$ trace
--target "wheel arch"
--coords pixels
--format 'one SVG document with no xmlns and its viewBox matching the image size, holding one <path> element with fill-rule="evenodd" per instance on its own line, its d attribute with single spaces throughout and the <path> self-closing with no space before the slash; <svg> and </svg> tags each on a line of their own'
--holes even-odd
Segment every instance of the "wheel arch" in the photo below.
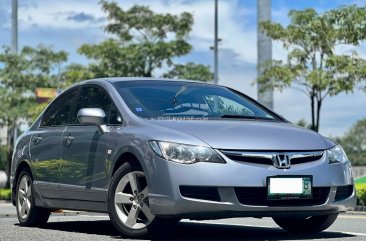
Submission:
<svg viewBox="0 0 366 241">
<path fill-rule="evenodd" d="M 120 155 L 115 162 L 112 169 L 111 170 L 111 176 L 113 176 L 116 171 L 117 171 L 119 167 L 123 165 L 123 164 L 128 162 L 134 165 L 138 165 L 142 166 L 140 162 L 136 156 L 133 153 L 129 152 L 125 152 Z"/>
<path fill-rule="evenodd" d="M 110 179 L 112 178 L 114 174 L 118 169 L 121 166 L 125 163 L 128 162 L 135 165 L 140 165 L 145 173 L 145 177 L 146 175 L 146 171 L 148 167 L 144 161 L 143 155 L 141 153 L 136 147 L 130 146 L 128 146 L 115 153 L 114 157 L 112 159 L 112 164 L 110 170 Z"/>
<path fill-rule="evenodd" d="M 13 180 L 12 191 L 12 197 L 11 199 L 14 206 L 15 204 L 15 191 L 17 184 L 20 173 L 25 169 L 29 169 L 31 177 L 34 178 L 33 173 L 31 166 L 31 164 L 29 160 L 27 159 L 21 159 L 23 160 L 19 161 L 16 167 Z"/>
</svg>

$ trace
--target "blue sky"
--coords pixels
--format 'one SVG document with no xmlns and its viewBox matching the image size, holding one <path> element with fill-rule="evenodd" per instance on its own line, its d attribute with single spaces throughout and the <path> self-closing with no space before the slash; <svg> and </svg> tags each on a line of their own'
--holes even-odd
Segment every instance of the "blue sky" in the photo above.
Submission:
<svg viewBox="0 0 366 241">
<path fill-rule="evenodd" d="M 40 43 L 53 46 L 55 50 L 65 50 L 70 53 L 69 62 L 87 63 L 87 59 L 77 53 L 78 47 L 84 43 L 98 43 L 107 37 L 102 28 L 105 23 L 105 14 L 101 11 L 97 0 L 65 0 L 61 1 L 43 0 L 19 0 L 19 46 L 29 45 L 34 47 Z M 219 2 L 219 35 L 224 40 L 220 44 L 219 63 L 220 83 L 237 89 L 255 98 L 256 94 L 256 86 L 252 84 L 256 77 L 256 61 L 257 57 L 256 42 L 256 0 L 224 0 Z M 213 0 L 119 0 L 120 7 L 127 8 L 135 4 L 149 5 L 156 12 L 168 12 L 176 14 L 186 11 L 193 13 L 195 22 L 189 40 L 194 49 L 188 56 L 176 60 L 182 62 L 192 61 L 209 65 L 213 63 L 213 54 L 209 48 L 213 43 Z M 326 99 L 323 108 L 320 132 L 325 135 L 338 136 L 342 134 L 356 121 L 366 117 L 366 93 L 358 90 L 351 94 L 343 94 Z M 275 90 L 274 110 L 294 122 L 303 119 L 310 120 L 310 106 L 308 98 L 297 90 L 288 89 L 281 92 Z M 320 0 L 316 1 L 304 0 L 272 0 L 272 20 L 286 25 L 289 21 L 287 14 L 290 9 L 302 9 L 311 7 L 321 12 L 347 4 L 366 4 L 360 0 L 351 1 L 331 0 Z M 1 0 L 0 11 L 0 45 L 10 45 L 10 20 L 11 0 Z M 354 48 L 342 46 L 336 49 L 340 53 L 346 53 L 354 49 L 363 57 L 366 58 L 366 43 Z M 281 44 L 273 42 L 273 59 L 286 59 L 286 53 Z"/>
</svg>

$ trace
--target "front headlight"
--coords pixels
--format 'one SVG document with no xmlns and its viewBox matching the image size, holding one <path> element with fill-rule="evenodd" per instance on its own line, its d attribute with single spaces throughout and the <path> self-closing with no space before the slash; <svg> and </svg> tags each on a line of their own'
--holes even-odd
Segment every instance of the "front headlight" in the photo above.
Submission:
<svg viewBox="0 0 366 241">
<path fill-rule="evenodd" d="M 343 149 L 340 145 L 338 145 L 332 148 L 327 150 L 327 154 L 329 161 L 330 164 L 336 163 L 340 163 L 344 164 L 348 162 L 349 161 L 347 156 Z"/>
<path fill-rule="evenodd" d="M 149 144 L 152 149 L 156 154 L 165 159 L 171 161 L 184 164 L 192 164 L 198 162 L 226 163 L 216 151 L 209 147 L 189 145 L 170 142 L 156 141 L 150 141 Z"/>
</svg>

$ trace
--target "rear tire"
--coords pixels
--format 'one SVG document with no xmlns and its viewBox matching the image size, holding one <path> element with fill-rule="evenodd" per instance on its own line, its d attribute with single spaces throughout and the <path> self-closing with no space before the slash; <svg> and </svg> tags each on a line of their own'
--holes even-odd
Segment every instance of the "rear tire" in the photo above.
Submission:
<svg viewBox="0 0 366 241">
<path fill-rule="evenodd" d="M 41 207 L 37 207 L 35 204 L 35 193 L 33 185 L 33 179 L 31 173 L 28 169 L 24 169 L 20 174 L 17 184 L 16 191 L 16 205 L 17 215 L 19 222 L 21 226 L 42 226 L 46 224 L 49 218 L 50 214 L 49 210 Z"/>
<path fill-rule="evenodd" d="M 169 220 L 160 218 L 151 214 L 148 197 L 148 188 L 144 173 L 141 167 L 136 165 L 133 165 L 127 162 L 120 167 L 113 176 L 108 193 L 108 210 L 110 219 L 113 225 L 122 236 L 132 238 L 138 238 L 153 237 L 157 235 L 169 224 Z"/>
<path fill-rule="evenodd" d="M 335 221 L 337 218 L 338 214 L 333 214 L 329 215 L 316 216 L 306 217 L 274 217 L 273 219 L 277 225 L 278 225 L 285 230 L 289 232 L 296 233 L 318 233 L 325 230 L 331 226 Z"/>
</svg>

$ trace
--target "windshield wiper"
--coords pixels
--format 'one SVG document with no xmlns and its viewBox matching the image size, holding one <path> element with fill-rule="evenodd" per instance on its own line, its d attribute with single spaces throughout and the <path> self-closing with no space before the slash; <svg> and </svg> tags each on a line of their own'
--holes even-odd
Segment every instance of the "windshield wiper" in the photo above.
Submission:
<svg viewBox="0 0 366 241">
<path fill-rule="evenodd" d="M 260 120 L 276 120 L 272 118 L 271 118 L 256 116 L 239 115 L 231 114 L 225 114 L 218 117 L 223 118 L 231 118 L 235 119 L 235 118 L 239 119 L 243 119 Z"/>
</svg>

